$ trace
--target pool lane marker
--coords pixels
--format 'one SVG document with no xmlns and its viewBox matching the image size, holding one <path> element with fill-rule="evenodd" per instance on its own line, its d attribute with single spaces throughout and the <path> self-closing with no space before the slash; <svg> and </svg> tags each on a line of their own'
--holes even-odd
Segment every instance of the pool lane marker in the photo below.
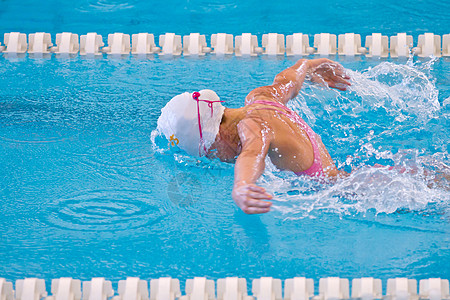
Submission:
<svg viewBox="0 0 450 300">
<path fill-rule="evenodd" d="M 51 296 L 47 297 L 44 279 L 30 278 L 17 280 L 15 285 L 16 289 L 14 298 L 13 284 L 0 277 L 0 300 L 7 300 L 82 300 L 173 300 L 177 299 L 186 300 L 282 300 L 282 280 L 270 277 L 263 277 L 252 280 L 252 296 L 247 294 L 247 282 L 245 278 L 231 277 L 217 280 L 217 299 L 216 294 L 215 282 L 204 277 L 197 277 L 186 280 L 185 295 L 181 293 L 179 280 L 169 277 L 150 280 L 150 294 L 148 288 L 148 282 L 137 277 L 129 277 L 118 282 L 118 294 L 115 295 L 111 282 L 102 278 L 93 278 L 92 280 L 83 282 L 82 289 L 80 280 L 65 277 L 51 280 Z M 449 299 L 449 280 L 438 278 L 433 278 L 420 280 L 418 295 L 417 290 L 417 280 L 404 278 L 393 278 L 387 280 L 386 295 L 382 296 L 382 285 L 381 280 L 368 277 L 353 279 L 351 297 L 349 293 L 349 279 L 336 277 L 320 278 L 319 283 L 319 294 L 314 296 L 314 280 L 303 277 L 290 278 L 284 281 L 284 300 L 331 300 L 362 299 L 414 300 L 423 299 L 438 300 Z"/>
<path fill-rule="evenodd" d="M 130 43 L 130 34 L 116 33 L 108 34 L 108 46 L 104 46 L 103 37 L 99 34 L 92 32 L 85 35 L 81 35 L 78 44 L 78 35 L 70 32 L 57 33 L 55 42 L 57 46 L 53 46 L 50 33 L 40 32 L 28 34 L 29 45 L 27 41 L 27 35 L 19 32 L 4 33 L 4 46 L 0 46 L 0 52 L 11 54 L 22 54 L 26 52 L 36 54 L 54 53 L 59 54 L 74 54 L 98 56 L 104 53 L 111 55 L 141 55 L 158 54 L 164 56 L 178 56 L 182 54 L 186 56 L 202 56 L 208 53 L 219 55 L 254 56 L 260 55 L 275 56 L 300 56 L 315 55 L 326 56 L 339 55 L 349 57 L 365 55 L 369 57 L 394 58 L 407 57 L 414 55 L 421 57 L 450 57 L 450 33 L 442 36 L 431 33 L 425 33 L 418 36 L 417 45 L 413 47 L 413 37 L 405 33 L 399 33 L 389 38 L 377 32 L 365 37 L 365 47 L 362 47 L 361 34 L 347 33 L 338 35 L 327 33 L 315 34 L 312 48 L 309 43 L 309 36 L 302 33 L 296 33 L 286 36 L 282 34 L 274 33 L 262 34 L 260 48 L 257 36 L 250 33 L 244 33 L 234 37 L 230 34 L 222 33 L 212 34 L 210 41 L 211 47 L 207 45 L 206 36 L 199 33 L 192 33 L 183 37 L 174 33 L 167 33 L 159 36 L 159 48 L 155 43 L 154 35 L 149 33 L 132 34 Z"/>
</svg>

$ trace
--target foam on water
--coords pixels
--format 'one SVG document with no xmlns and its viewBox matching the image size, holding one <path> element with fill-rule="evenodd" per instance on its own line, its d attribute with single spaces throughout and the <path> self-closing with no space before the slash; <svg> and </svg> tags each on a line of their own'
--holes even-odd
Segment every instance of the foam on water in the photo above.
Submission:
<svg viewBox="0 0 450 300">
<path fill-rule="evenodd" d="M 412 116 L 424 123 L 431 118 L 436 117 L 441 108 L 438 98 L 438 91 L 435 85 L 435 80 L 431 79 L 429 73 L 436 59 L 431 61 L 423 64 L 418 63 L 396 64 L 389 62 L 383 62 L 362 72 L 355 71 L 347 69 L 346 71 L 351 78 L 352 85 L 348 89 L 349 93 L 342 93 L 336 90 L 324 89 L 315 84 L 305 84 L 306 89 L 302 90 L 296 100 L 290 102 L 290 106 L 302 113 L 312 122 L 316 118 L 305 104 L 312 102 L 329 113 L 340 113 L 355 117 L 365 117 L 361 113 L 372 111 L 379 108 L 383 109 L 387 115 L 395 117 L 400 122 Z"/>
<path fill-rule="evenodd" d="M 437 213 L 443 213 L 448 212 L 448 204 L 450 200 L 448 180 L 439 178 L 435 181 L 436 176 L 427 174 L 428 166 L 425 161 L 431 157 L 426 157 L 417 160 L 417 164 L 409 168 L 404 173 L 402 168 L 391 170 L 387 167 L 381 167 L 363 166 L 353 171 L 348 177 L 341 179 L 334 183 L 321 184 L 309 178 L 303 177 L 298 177 L 293 174 L 281 173 L 274 170 L 267 170 L 260 180 L 260 184 L 275 196 L 273 208 L 282 213 L 284 217 L 289 218 L 315 217 L 324 212 L 337 213 L 343 215 L 365 213 L 372 209 L 377 213 L 394 213 L 400 210 L 419 211 L 425 211 Z M 407 159 L 402 162 L 410 164 L 413 160 Z M 401 154 L 395 154 L 396 158 L 400 161 Z M 450 174 L 447 169 L 447 177 Z"/>
<path fill-rule="evenodd" d="M 384 107 L 387 113 L 395 116 L 401 120 L 408 117 L 404 115 L 411 114 L 424 122 L 431 118 L 436 116 L 436 112 L 440 111 L 440 105 L 438 99 L 438 91 L 434 84 L 434 81 L 429 79 L 426 73 L 432 68 L 432 61 L 422 65 L 414 65 L 410 63 L 402 65 L 386 62 L 380 64 L 373 68 L 369 69 L 363 73 L 348 71 L 353 80 L 353 84 L 349 90 L 361 98 L 363 107 L 367 109 L 369 106 Z"/>
<path fill-rule="evenodd" d="M 447 114 L 442 113 L 438 97 L 438 91 L 429 72 L 435 60 L 424 63 L 408 63 L 403 65 L 385 62 L 361 72 L 347 70 L 352 79 L 352 84 L 347 93 L 342 93 L 309 85 L 290 105 L 312 123 L 321 119 L 312 113 L 321 114 L 321 110 L 328 112 L 326 124 L 317 123 L 314 129 L 318 132 L 332 132 L 332 136 L 321 136 L 326 140 L 336 142 L 339 147 L 352 148 L 351 143 L 358 144 L 353 153 L 349 152 L 335 158 L 338 166 L 352 172 L 347 178 L 339 179 L 336 183 L 320 184 L 308 178 L 299 178 L 292 174 L 281 173 L 273 166 L 268 168 L 259 182 L 275 195 L 274 209 L 279 211 L 287 218 L 313 217 L 324 211 L 345 214 L 365 213 L 373 209 L 377 213 L 393 213 L 404 209 L 415 211 L 433 210 L 438 213 L 447 210 L 450 199 L 448 178 L 450 171 L 447 165 L 450 161 L 446 147 L 448 140 Z M 305 108 L 305 103 L 310 103 L 313 109 Z M 327 127 L 340 129 L 336 131 L 327 131 Z M 440 128 L 434 133 L 436 123 Z M 374 168 L 375 164 L 382 165 Z M 392 170 L 389 166 L 396 166 Z"/>
</svg>

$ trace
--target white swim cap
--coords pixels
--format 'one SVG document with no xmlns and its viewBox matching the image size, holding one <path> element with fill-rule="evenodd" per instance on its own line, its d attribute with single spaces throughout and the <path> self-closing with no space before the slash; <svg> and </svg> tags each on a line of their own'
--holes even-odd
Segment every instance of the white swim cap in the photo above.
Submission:
<svg viewBox="0 0 450 300">
<path fill-rule="evenodd" d="M 190 155 L 199 156 L 205 155 L 207 151 L 213 143 L 219 131 L 220 125 L 225 108 L 222 104 L 217 94 L 211 90 L 202 90 L 199 92 L 190 93 L 186 92 L 176 96 L 169 101 L 162 110 L 157 122 L 157 129 L 164 134 L 166 138 L 172 145 L 176 144 Z"/>
</svg>

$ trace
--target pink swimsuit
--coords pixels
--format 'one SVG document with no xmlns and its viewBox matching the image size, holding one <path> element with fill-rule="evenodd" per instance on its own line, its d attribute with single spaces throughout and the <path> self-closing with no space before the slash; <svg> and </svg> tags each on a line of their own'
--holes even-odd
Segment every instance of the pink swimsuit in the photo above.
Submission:
<svg viewBox="0 0 450 300">
<path fill-rule="evenodd" d="M 274 108 L 260 108 L 255 110 L 262 110 L 266 109 L 273 110 L 279 113 L 284 115 L 299 126 L 299 127 L 305 131 L 312 145 L 314 154 L 314 159 L 313 163 L 310 168 L 304 171 L 295 173 L 297 175 L 303 175 L 323 177 L 324 176 L 322 163 L 321 159 L 320 152 L 316 139 L 316 134 L 306 122 L 296 113 L 291 110 L 285 106 L 279 103 L 271 101 L 257 100 L 251 103 L 256 104 L 260 104 L 272 106 L 283 109 L 284 111 Z"/>
</svg>

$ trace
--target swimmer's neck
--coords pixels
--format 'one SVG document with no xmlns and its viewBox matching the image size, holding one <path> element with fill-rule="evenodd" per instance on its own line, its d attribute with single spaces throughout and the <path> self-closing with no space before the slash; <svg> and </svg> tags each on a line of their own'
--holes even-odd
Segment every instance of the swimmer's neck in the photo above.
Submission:
<svg viewBox="0 0 450 300">
<path fill-rule="evenodd" d="M 230 162 L 234 162 L 235 158 L 240 154 L 241 148 L 241 143 L 238 132 L 237 126 L 242 119 L 244 119 L 247 112 L 247 108 L 245 107 L 234 109 L 226 108 L 223 115 L 219 129 L 219 131 L 216 137 L 215 141 L 210 148 L 210 152 L 216 157 L 223 161 Z"/>
</svg>

